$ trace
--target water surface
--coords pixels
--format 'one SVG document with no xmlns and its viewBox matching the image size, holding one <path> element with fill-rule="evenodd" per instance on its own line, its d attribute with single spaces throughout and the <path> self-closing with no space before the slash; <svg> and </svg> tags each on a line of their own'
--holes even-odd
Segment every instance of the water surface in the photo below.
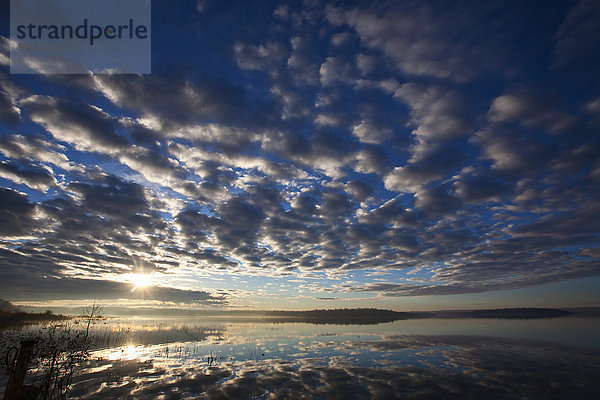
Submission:
<svg viewBox="0 0 600 400">
<path fill-rule="evenodd" d="M 600 318 L 569 317 L 531 320 L 474 319 L 417 319 L 370 325 L 336 325 L 238 320 L 173 318 L 144 318 L 110 319 L 97 323 L 92 329 L 99 343 L 90 360 L 75 379 L 70 397 L 83 399 L 152 398 L 180 399 L 259 398 L 389 399 L 398 398 L 564 398 L 595 399 L 600 391 Z"/>
</svg>

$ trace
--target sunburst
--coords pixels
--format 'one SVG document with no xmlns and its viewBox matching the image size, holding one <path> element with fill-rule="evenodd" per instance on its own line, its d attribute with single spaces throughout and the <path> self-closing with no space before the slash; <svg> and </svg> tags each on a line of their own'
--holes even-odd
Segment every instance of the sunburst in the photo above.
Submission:
<svg viewBox="0 0 600 400">
<path fill-rule="evenodd" d="M 126 277 L 127 281 L 133 285 L 131 292 L 138 290 L 142 290 L 151 285 L 151 276 L 147 274 L 137 273 L 139 274 L 128 274 Z"/>
</svg>

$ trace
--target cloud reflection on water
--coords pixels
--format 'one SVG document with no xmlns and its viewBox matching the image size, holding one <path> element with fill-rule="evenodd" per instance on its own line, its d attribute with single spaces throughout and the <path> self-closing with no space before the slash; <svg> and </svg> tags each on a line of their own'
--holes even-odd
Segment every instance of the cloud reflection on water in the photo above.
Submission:
<svg viewBox="0 0 600 400">
<path fill-rule="evenodd" d="M 494 399 L 517 398 L 561 399 L 565 398 L 592 399 L 600 392 L 600 351 L 534 340 L 456 335 L 402 335 L 356 332 L 350 328 L 321 332 L 277 328 L 273 325 L 250 326 L 225 325 L 208 329 L 188 328 L 192 334 L 204 334 L 204 339 L 151 345 L 131 344 L 98 351 L 86 369 L 76 380 L 71 397 L 86 399 L 148 398 L 181 399 L 309 398 L 340 399 L 391 399 L 395 398 Z M 173 332 L 184 333 L 186 328 L 179 327 Z M 157 333 L 156 329 L 146 331 Z"/>
</svg>

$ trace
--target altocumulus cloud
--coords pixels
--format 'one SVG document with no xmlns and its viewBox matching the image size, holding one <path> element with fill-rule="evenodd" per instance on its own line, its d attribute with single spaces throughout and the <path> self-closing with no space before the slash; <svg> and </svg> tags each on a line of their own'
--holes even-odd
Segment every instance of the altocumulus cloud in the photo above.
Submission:
<svg viewBox="0 0 600 400">
<path fill-rule="evenodd" d="M 598 34 L 587 16 L 599 14 L 596 2 L 584 1 L 515 4 L 379 2 L 371 5 L 347 3 L 331 5 L 276 2 L 257 11 L 238 1 L 225 6 L 207 1 L 200 6 L 154 2 L 155 16 L 174 27 L 167 38 L 156 38 L 153 75 L 51 75 L 27 76 L 9 75 L 7 62 L 0 62 L 0 203 L 1 289 L 13 299 L 79 299 L 92 298 L 141 300 L 119 277 L 144 270 L 164 283 L 147 291 L 147 300 L 219 305 L 230 301 L 198 277 L 255 276 L 302 278 L 326 275 L 337 282 L 323 283 L 318 292 L 372 292 L 386 296 L 467 293 L 528 286 L 600 274 L 598 244 L 600 171 L 598 83 L 582 59 L 598 56 Z M 352 282 L 339 281 L 358 271 L 375 272 Z M 7 38 L 2 38 L 0 61 L 8 58 Z M 579 32 L 591 32 L 588 38 L 571 47 Z M 175 37 L 190 37 L 187 49 Z"/>
</svg>

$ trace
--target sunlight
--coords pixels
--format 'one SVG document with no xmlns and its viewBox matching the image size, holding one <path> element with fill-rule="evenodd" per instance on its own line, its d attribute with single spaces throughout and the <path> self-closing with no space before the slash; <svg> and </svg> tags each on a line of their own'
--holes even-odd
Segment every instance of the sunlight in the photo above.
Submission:
<svg viewBox="0 0 600 400">
<path fill-rule="evenodd" d="M 137 345 L 130 343 L 123 346 L 114 348 L 97 351 L 94 353 L 96 356 L 104 358 L 111 361 L 120 360 L 137 360 L 135 359 L 143 360 L 147 359 L 150 353 L 155 349 L 151 346 L 145 346 Z"/>
<path fill-rule="evenodd" d="M 122 354 L 122 358 L 129 360 L 137 358 L 138 354 L 137 347 L 132 345 L 128 345 L 128 346 L 122 348 L 121 350 Z"/>
<path fill-rule="evenodd" d="M 133 292 L 139 289 L 143 289 L 151 285 L 151 276 L 146 274 L 126 274 L 125 279 L 133 285 L 131 292 Z"/>
</svg>

